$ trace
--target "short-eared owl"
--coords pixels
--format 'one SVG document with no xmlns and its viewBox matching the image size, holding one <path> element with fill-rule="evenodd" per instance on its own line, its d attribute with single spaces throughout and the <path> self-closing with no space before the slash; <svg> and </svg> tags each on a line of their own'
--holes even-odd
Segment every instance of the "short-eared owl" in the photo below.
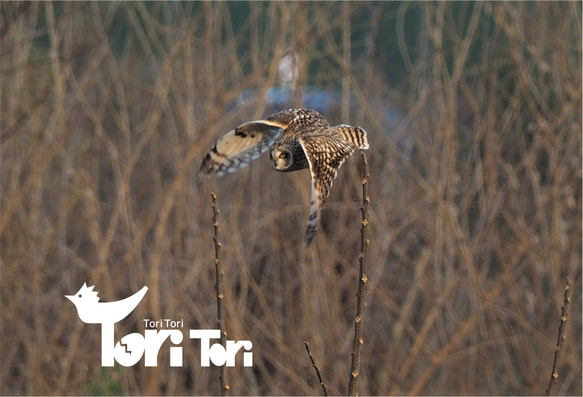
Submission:
<svg viewBox="0 0 583 397">
<path fill-rule="evenodd" d="M 346 125 L 330 126 L 323 116 L 314 110 L 304 109 L 288 109 L 261 120 L 247 122 L 232 130 L 219 139 L 202 161 L 200 172 L 208 175 L 213 174 L 220 176 L 228 172 L 234 172 L 243 167 L 247 166 L 249 162 L 271 147 L 270 158 L 276 170 L 286 172 L 309 168 L 312 178 L 311 209 L 305 238 L 306 244 L 310 244 L 315 235 L 318 222 L 318 213 L 328 195 L 338 170 L 348 156 L 354 152 L 355 148 L 369 149 L 366 131 L 362 128 Z"/>
</svg>

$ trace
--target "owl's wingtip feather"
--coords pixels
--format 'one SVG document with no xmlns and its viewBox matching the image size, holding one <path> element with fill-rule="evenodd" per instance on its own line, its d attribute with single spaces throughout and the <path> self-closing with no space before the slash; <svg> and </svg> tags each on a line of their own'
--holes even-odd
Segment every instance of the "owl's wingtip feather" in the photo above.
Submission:
<svg viewBox="0 0 583 397">
<path fill-rule="evenodd" d="M 313 227 L 313 229 L 310 229 L 310 226 L 308 226 L 308 231 L 307 229 L 305 237 L 304 239 L 306 247 L 310 246 L 313 241 L 316 234 L 316 227 Z"/>
<path fill-rule="evenodd" d="M 367 133 L 364 129 L 360 127 L 356 127 L 355 130 L 356 137 L 355 142 L 359 148 L 359 149 L 364 150 L 365 150 L 369 149 L 369 145 Z"/>
<path fill-rule="evenodd" d="M 212 165 L 213 160 L 211 156 L 210 151 L 204 158 L 202 162 L 201 163 L 199 170 L 199 175 L 205 175 L 203 176 L 210 177 L 216 175 L 216 168 Z"/>
<path fill-rule="evenodd" d="M 305 240 L 306 247 L 311 244 L 316 234 L 318 225 L 318 217 L 320 202 L 319 202 L 315 191 L 313 186 L 312 188 L 312 196 L 310 212 L 304 240 Z"/>
</svg>

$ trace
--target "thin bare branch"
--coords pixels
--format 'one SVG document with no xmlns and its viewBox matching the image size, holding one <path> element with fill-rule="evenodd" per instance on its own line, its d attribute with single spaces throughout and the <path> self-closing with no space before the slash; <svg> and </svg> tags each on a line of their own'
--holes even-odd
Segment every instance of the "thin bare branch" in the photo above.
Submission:
<svg viewBox="0 0 583 397">
<path fill-rule="evenodd" d="M 313 369 L 314 368 L 321 386 L 323 390 L 324 396 L 328 396 L 328 393 L 327 388 L 323 380 L 319 369 L 315 362 L 315 361 L 312 355 L 309 347 L 309 343 L 306 341 L 304 341 L 304 344 L 309 357 L 312 364 Z"/>
<path fill-rule="evenodd" d="M 564 290 L 564 297 L 561 314 L 560 324 L 558 328 L 558 337 L 556 345 L 554 351 L 554 357 L 551 376 L 550 379 L 549 384 L 546 390 L 546 395 L 549 396 L 551 395 L 553 386 L 555 382 L 559 377 L 558 370 L 558 364 L 561 351 L 565 338 L 565 325 L 567 321 L 568 317 L 568 311 L 571 300 L 570 292 L 571 286 L 571 282 L 568 277 L 566 283 Z"/>
</svg>

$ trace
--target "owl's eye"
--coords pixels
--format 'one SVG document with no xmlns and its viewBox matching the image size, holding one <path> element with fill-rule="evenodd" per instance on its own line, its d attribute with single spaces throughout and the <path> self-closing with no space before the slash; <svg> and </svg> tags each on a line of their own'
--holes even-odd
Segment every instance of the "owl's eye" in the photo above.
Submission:
<svg viewBox="0 0 583 397">
<path fill-rule="evenodd" d="M 282 159 L 286 159 L 288 156 L 288 154 L 283 152 L 279 154 L 279 158 Z"/>
</svg>

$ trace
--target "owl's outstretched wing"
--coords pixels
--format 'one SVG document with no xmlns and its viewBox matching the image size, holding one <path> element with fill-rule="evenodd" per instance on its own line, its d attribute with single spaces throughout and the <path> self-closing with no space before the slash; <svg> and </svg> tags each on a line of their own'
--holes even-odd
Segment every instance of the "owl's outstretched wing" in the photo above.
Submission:
<svg viewBox="0 0 583 397">
<path fill-rule="evenodd" d="M 312 178 L 311 203 L 310 213 L 305 237 L 305 241 L 308 246 L 311 243 L 316 233 L 318 221 L 319 212 L 325 200 L 328 196 L 334 180 L 337 176 L 337 171 L 347 158 L 354 152 L 356 145 L 345 140 L 332 135 L 312 135 L 299 138 L 298 140 L 303 149 L 308 161 Z"/>
<path fill-rule="evenodd" d="M 248 165 L 250 161 L 256 159 L 272 145 L 280 137 L 284 127 L 279 123 L 266 120 L 258 120 L 245 123 L 235 129 L 230 131 L 219 139 L 203 159 L 200 169 L 201 173 L 209 175 L 215 174 L 220 177 L 227 172 L 232 173 Z"/>
</svg>

